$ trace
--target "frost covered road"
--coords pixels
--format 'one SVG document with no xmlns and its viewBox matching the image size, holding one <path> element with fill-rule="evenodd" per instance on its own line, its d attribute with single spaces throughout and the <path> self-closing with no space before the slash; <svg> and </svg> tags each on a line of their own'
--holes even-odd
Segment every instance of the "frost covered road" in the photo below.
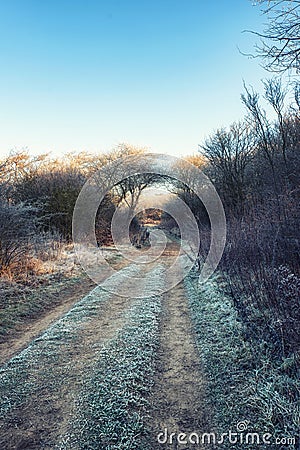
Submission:
<svg viewBox="0 0 300 450">
<path fill-rule="evenodd" d="M 1 416 L 0 421 L 0 449 L 51 449 L 56 448 L 81 449 L 155 449 L 160 447 L 156 440 L 156 435 L 166 427 L 181 431 L 194 429 L 202 425 L 203 419 L 200 409 L 202 390 L 201 373 L 192 334 L 186 297 L 182 283 L 162 296 L 147 296 L 147 291 L 154 287 L 164 288 L 166 267 L 177 253 L 177 244 L 170 244 L 159 263 L 147 269 L 141 266 L 131 265 L 123 269 L 107 281 L 116 289 L 119 283 L 126 283 L 127 276 L 139 278 L 145 297 L 138 299 L 120 297 L 98 287 L 80 301 L 65 315 L 1 368 L 0 375 Z"/>
</svg>

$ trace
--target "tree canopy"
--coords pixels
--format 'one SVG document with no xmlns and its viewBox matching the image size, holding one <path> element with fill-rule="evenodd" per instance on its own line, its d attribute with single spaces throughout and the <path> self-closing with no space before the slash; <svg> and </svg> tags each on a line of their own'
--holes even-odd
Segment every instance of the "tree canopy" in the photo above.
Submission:
<svg viewBox="0 0 300 450">
<path fill-rule="evenodd" d="M 261 38 L 261 42 L 256 47 L 256 54 L 263 59 L 265 68 L 270 71 L 275 72 L 283 72 L 287 70 L 295 70 L 298 74 L 300 67 L 300 0 L 259 0 L 258 5 L 261 5 L 263 13 L 267 16 L 267 22 L 263 33 L 253 32 Z"/>
</svg>

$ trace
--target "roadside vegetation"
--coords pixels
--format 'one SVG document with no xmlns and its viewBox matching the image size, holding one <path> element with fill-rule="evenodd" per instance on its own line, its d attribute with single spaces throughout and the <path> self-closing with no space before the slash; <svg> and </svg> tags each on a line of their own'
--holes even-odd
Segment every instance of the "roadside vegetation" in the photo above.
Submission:
<svg viewBox="0 0 300 450">
<path fill-rule="evenodd" d="M 177 193 L 190 207 L 197 220 L 201 238 L 201 245 L 195 272 L 185 280 L 200 356 L 208 382 L 209 392 L 207 407 L 213 409 L 214 430 L 234 431 L 238 421 L 248 421 L 249 431 L 268 432 L 272 434 L 272 439 L 283 438 L 282 445 L 275 448 L 298 448 L 300 376 L 300 242 L 299 237 L 300 215 L 300 191 L 299 187 L 300 159 L 299 87 L 296 82 L 286 86 L 277 76 L 264 82 L 264 98 L 246 86 L 241 98 L 246 110 L 245 118 L 226 129 L 219 129 L 199 145 L 199 157 L 193 161 L 213 182 L 223 203 L 227 220 L 227 240 L 225 249 L 216 278 L 197 288 L 197 273 L 201 268 L 210 245 L 210 223 L 202 204 L 189 187 L 181 186 Z M 176 223 L 165 213 L 161 222 L 176 236 Z M 246 448 L 244 443 L 239 448 Z"/>
<path fill-rule="evenodd" d="M 289 448 L 298 448 L 298 432 L 300 424 L 299 406 L 300 342 L 300 242 L 299 237 L 300 215 L 300 192 L 299 188 L 300 158 L 299 87 L 297 83 L 286 86 L 278 77 L 264 82 L 264 99 L 246 85 L 242 98 L 246 111 L 244 119 L 226 129 L 217 130 L 199 146 L 199 158 L 192 162 L 204 171 L 213 182 L 223 203 L 227 220 L 227 242 L 216 278 L 198 288 L 196 280 L 210 246 L 210 223 L 201 203 L 188 187 L 181 186 L 178 194 L 191 208 L 197 220 L 201 237 L 201 245 L 195 271 L 185 282 L 195 329 L 197 345 L 209 385 L 208 407 L 214 410 L 215 430 L 234 431 L 237 423 L 244 420 L 249 421 L 249 431 L 268 432 L 274 437 L 291 439 Z M 165 213 L 162 218 L 163 223 L 176 237 L 176 223 Z M 283 445 L 275 448 L 287 448 Z"/>
<path fill-rule="evenodd" d="M 207 385 L 207 395 L 204 400 L 205 408 L 211 411 L 211 418 L 210 431 L 214 433 L 219 440 L 222 433 L 238 433 L 244 431 L 244 437 L 249 433 L 258 433 L 259 441 L 255 438 L 249 437 L 248 444 L 262 445 L 263 433 L 270 433 L 270 443 L 278 449 L 290 448 L 298 449 L 298 433 L 300 417 L 298 400 L 300 386 L 299 379 L 293 370 L 294 362 L 292 358 L 278 359 L 271 352 L 270 344 L 264 338 L 259 341 L 250 337 L 248 325 L 243 322 L 230 294 L 226 294 L 227 283 L 221 275 L 216 276 L 199 289 L 197 273 L 195 272 L 185 279 L 185 286 L 189 302 L 191 315 L 194 326 L 196 342 Z M 249 448 L 245 441 L 233 445 L 239 449 Z M 233 448 L 227 437 L 222 444 L 222 448 Z"/>
<path fill-rule="evenodd" d="M 262 96 L 245 84 L 241 99 L 245 107 L 245 118 L 227 128 L 218 129 L 199 146 L 199 153 L 205 160 L 197 164 L 212 180 L 223 202 L 227 219 L 227 243 L 217 277 L 198 290 L 192 275 L 186 282 L 199 352 L 209 381 L 210 393 L 208 401 L 215 412 L 217 428 L 227 431 L 239 421 L 248 420 L 250 432 L 268 430 L 274 438 L 282 436 L 295 441 L 293 445 L 285 442 L 275 448 L 299 448 L 298 435 L 300 424 L 299 406 L 300 342 L 300 242 L 299 238 L 300 214 L 300 152 L 299 42 L 299 1 L 260 0 L 257 4 L 266 16 L 267 20 L 264 32 L 257 35 L 261 40 L 256 49 L 256 55 L 270 72 L 277 72 L 276 76 L 263 81 L 264 92 Z M 210 233 L 206 215 L 202 213 L 198 219 L 202 240 L 199 256 L 200 267 L 208 249 Z M 201 211 L 190 192 L 181 191 L 181 196 L 190 198 L 194 210 Z M 278 73 L 288 74 L 290 78 L 282 78 Z"/>
<path fill-rule="evenodd" d="M 247 89 L 242 98 L 248 112 L 243 122 L 233 125 L 227 130 L 219 130 L 200 147 L 200 152 L 208 159 L 204 169 L 215 183 L 226 211 L 228 231 L 226 248 L 220 266 L 228 285 L 228 289 L 243 321 L 249 325 L 249 332 L 255 340 L 264 338 L 269 343 L 271 352 L 279 358 L 286 358 L 290 357 L 299 362 L 299 323 L 300 251 L 299 230 L 300 218 L 299 201 L 300 197 L 299 184 L 300 162 L 299 153 L 300 133 L 298 111 L 295 103 L 286 105 L 287 92 L 278 79 L 265 82 L 265 98 L 277 113 L 275 120 L 270 120 L 259 102 L 258 94 Z"/>
<path fill-rule="evenodd" d="M 0 341 L 9 339 L 22 325 L 38 318 L 59 304 L 63 299 L 63 293 L 69 288 L 75 288 L 88 280 L 79 265 L 74 252 L 72 241 L 72 218 L 74 206 L 78 195 L 85 181 L 100 168 L 121 156 L 133 154 L 141 154 L 143 150 L 125 144 L 118 147 L 108 154 L 90 155 L 85 153 L 68 155 L 61 159 L 56 159 L 47 154 L 38 156 L 31 156 L 27 151 L 13 152 L 0 162 L 0 318 L 1 322 Z M 105 197 L 98 210 L 96 221 L 96 235 L 99 246 L 111 245 L 110 223 L 115 208 L 130 190 L 134 195 L 139 185 L 125 180 L 122 186 L 117 186 L 115 190 Z M 138 222 L 134 220 L 132 229 L 140 230 Z M 109 261 L 114 264 L 114 256 Z"/>
</svg>

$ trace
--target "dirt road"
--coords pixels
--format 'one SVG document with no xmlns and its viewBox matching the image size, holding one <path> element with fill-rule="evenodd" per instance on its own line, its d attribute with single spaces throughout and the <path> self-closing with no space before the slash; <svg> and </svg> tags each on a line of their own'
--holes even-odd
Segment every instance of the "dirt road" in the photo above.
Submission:
<svg viewBox="0 0 300 450">
<path fill-rule="evenodd" d="M 159 444 L 156 436 L 167 428 L 169 433 L 192 432 L 204 429 L 208 420 L 201 401 L 206 391 L 194 339 L 185 292 L 182 283 L 160 297 L 147 296 L 148 283 L 159 284 L 165 282 L 165 269 L 178 252 L 178 245 L 170 243 L 159 262 L 160 266 L 143 267 L 130 265 L 120 270 L 113 280 L 114 286 L 126 282 L 126 276 L 138 276 L 145 293 L 145 300 L 120 297 L 97 287 L 74 305 L 53 324 L 53 313 L 49 315 L 49 328 L 45 317 L 34 326 L 42 333 L 24 349 L 2 366 L 0 373 L 0 449 L 49 449 L 62 448 L 129 449 L 190 448 L 176 444 Z"/>
</svg>

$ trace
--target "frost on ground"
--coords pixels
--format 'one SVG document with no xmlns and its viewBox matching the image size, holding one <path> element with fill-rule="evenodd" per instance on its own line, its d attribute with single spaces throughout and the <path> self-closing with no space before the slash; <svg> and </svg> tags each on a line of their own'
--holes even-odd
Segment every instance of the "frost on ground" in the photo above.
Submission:
<svg viewBox="0 0 300 450">
<path fill-rule="evenodd" d="M 94 449 L 121 450 L 148 449 L 146 440 L 147 432 L 144 422 L 144 416 L 147 415 L 148 395 L 153 384 L 155 369 L 155 357 L 159 342 L 159 326 L 161 307 L 161 296 L 148 296 L 147 291 L 152 292 L 154 288 L 163 289 L 164 281 L 164 266 L 157 266 L 154 270 L 146 275 L 144 282 L 144 289 L 145 297 L 138 300 L 127 312 L 127 320 L 125 325 L 118 333 L 116 337 L 109 341 L 105 347 L 99 351 L 92 375 L 87 381 L 76 403 L 78 414 L 74 419 L 70 430 L 62 439 L 60 449 Z"/>
<path fill-rule="evenodd" d="M 0 370 L 0 419 L 4 419 L 6 415 L 10 410 L 19 406 L 32 394 L 37 391 L 37 377 L 42 377 L 50 390 L 52 385 L 56 386 L 64 382 L 63 378 L 59 380 L 54 378 L 51 372 L 43 371 L 43 366 L 47 367 L 58 364 L 61 347 L 67 343 L 74 342 L 78 337 L 78 333 L 85 323 L 97 315 L 103 306 L 110 298 L 111 294 L 100 287 L 97 287 L 80 301 L 66 314 L 49 328 L 39 337 L 34 340 L 27 348 L 7 362 Z M 140 270 L 137 266 L 132 265 L 116 274 L 113 277 L 114 286 L 124 282 L 124 277 L 133 276 L 137 276 Z"/>
<path fill-rule="evenodd" d="M 248 341 L 246 326 L 239 321 L 232 300 L 221 292 L 222 283 L 217 277 L 207 282 L 198 289 L 197 277 L 191 275 L 185 279 L 185 287 L 189 299 L 190 309 L 195 331 L 197 345 L 208 386 L 209 396 L 205 399 L 206 407 L 213 410 L 214 422 L 211 427 L 217 434 L 230 431 L 237 432 L 236 424 L 241 421 L 249 421 L 248 431 L 263 433 L 269 432 L 274 440 L 278 437 L 297 438 L 299 427 L 299 419 L 300 415 L 296 392 L 300 389 L 299 382 L 292 379 L 279 368 L 272 365 L 273 361 L 266 352 L 262 342 L 260 348 L 256 348 L 252 341 Z M 245 449 L 245 444 L 234 444 L 235 449 Z M 221 448 L 232 448 L 232 444 L 224 443 Z M 295 445 L 289 445 L 290 449 L 297 449 L 297 441 Z M 283 449 L 287 446 L 276 445 L 277 450 Z"/>
</svg>

